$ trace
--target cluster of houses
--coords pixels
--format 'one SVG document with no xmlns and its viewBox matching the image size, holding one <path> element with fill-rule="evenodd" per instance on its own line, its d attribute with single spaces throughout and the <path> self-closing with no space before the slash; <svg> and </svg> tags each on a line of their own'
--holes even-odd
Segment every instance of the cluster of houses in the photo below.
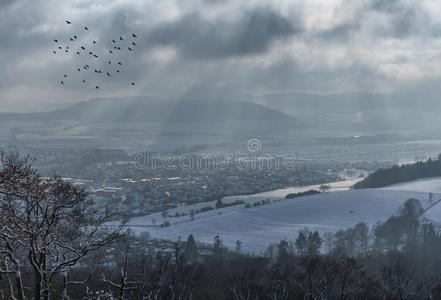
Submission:
<svg viewBox="0 0 441 300">
<path fill-rule="evenodd" d="M 226 196 L 253 194 L 293 186 L 307 185 L 339 180 L 339 172 L 316 170 L 305 174 L 278 172 L 259 173 L 253 174 L 246 173 L 230 174 L 217 174 L 198 176 L 192 174 L 176 177 L 153 177 L 141 179 L 124 178 L 113 182 L 82 182 L 79 184 L 88 184 L 91 188 L 96 203 L 103 207 L 107 206 L 131 216 L 151 213 L 190 204 L 221 199 Z"/>
</svg>

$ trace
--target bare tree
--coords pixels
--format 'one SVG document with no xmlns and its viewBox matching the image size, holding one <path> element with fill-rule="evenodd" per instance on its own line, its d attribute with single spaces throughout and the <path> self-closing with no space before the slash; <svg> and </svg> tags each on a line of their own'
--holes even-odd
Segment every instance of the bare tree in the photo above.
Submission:
<svg viewBox="0 0 441 300">
<path fill-rule="evenodd" d="M 331 186 L 327 184 L 323 184 L 319 186 L 319 190 L 323 193 L 330 191 L 331 187 Z"/>
<path fill-rule="evenodd" d="M 123 225 L 107 226 L 112 215 L 109 211 L 99 214 L 93 209 L 93 203 L 88 192 L 83 188 L 64 181 L 60 177 L 44 178 L 32 166 L 32 160 L 28 157 L 21 157 L 18 153 L 7 154 L 3 153 L 0 158 L 1 167 L 0 172 L 0 250 L 3 255 L 7 257 L 6 265 L 11 266 L 15 275 L 15 294 L 18 299 L 25 299 L 22 274 L 23 268 L 29 268 L 33 274 L 33 282 L 26 282 L 28 286 L 32 284 L 34 293 L 33 299 L 49 299 L 53 288 L 53 284 L 56 278 L 60 277 L 90 253 L 110 244 L 118 237 L 123 229 Z M 1 273 L 11 273 L 10 269 L 1 269 Z"/>
<path fill-rule="evenodd" d="M 106 277 L 103 271 L 102 274 L 102 280 L 109 285 L 117 290 L 118 299 L 122 300 L 125 299 L 125 295 L 127 291 L 134 290 L 138 288 L 138 281 L 129 281 L 128 276 L 129 257 L 130 245 L 130 241 L 124 241 L 124 242 L 121 248 L 117 247 L 114 250 L 118 256 L 120 256 L 122 261 L 120 268 L 120 277 L 117 282 L 110 279 Z"/>
</svg>

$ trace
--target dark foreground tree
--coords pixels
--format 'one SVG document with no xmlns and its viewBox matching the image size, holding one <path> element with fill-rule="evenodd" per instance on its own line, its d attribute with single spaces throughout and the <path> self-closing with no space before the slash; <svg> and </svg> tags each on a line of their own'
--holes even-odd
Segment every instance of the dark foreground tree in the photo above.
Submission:
<svg viewBox="0 0 441 300">
<path fill-rule="evenodd" d="M 28 297 L 32 291 L 34 299 L 49 299 L 56 288 L 56 282 L 64 282 L 63 290 L 66 298 L 68 285 L 67 275 L 72 267 L 76 265 L 89 254 L 113 242 L 121 234 L 122 225 L 110 226 L 105 225 L 111 216 L 110 212 L 97 212 L 93 210 L 93 204 L 87 191 L 80 187 L 66 182 L 59 177 L 43 178 L 31 165 L 32 159 L 14 154 L 1 154 L 0 186 L 0 273 L 13 277 L 14 284 L 10 283 L 10 297 L 22 300 Z M 24 278 L 22 274 L 31 272 L 33 276 L 28 276 Z"/>
</svg>

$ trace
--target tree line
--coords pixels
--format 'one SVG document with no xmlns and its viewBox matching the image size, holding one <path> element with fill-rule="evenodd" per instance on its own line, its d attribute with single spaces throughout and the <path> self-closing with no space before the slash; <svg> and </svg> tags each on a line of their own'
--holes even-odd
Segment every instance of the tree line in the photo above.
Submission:
<svg viewBox="0 0 441 300">
<path fill-rule="evenodd" d="M 413 164 L 397 165 L 393 166 L 390 168 L 380 169 L 374 172 L 361 181 L 356 183 L 354 186 L 355 189 L 374 188 L 383 187 L 389 185 L 408 181 L 417 179 L 441 176 L 441 153 L 435 160 L 429 159 L 425 162 L 419 161 Z"/>
</svg>

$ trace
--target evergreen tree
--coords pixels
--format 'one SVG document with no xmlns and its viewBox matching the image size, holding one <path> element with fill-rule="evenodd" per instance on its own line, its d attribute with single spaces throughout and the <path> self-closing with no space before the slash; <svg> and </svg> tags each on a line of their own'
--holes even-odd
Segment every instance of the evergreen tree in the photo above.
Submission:
<svg viewBox="0 0 441 300">
<path fill-rule="evenodd" d="M 401 216 L 401 225 L 404 230 L 406 247 L 415 247 L 417 243 L 418 234 L 418 230 L 420 226 L 421 222 L 420 220 L 422 215 L 424 211 L 418 199 L 413 198 L 409 198 L 409 199 L 405 201 L 400 210 Z"/>
<path fill-rule="evenodd" d="M 319 253 L 321 246 L 322 241 L 318 232 L 319 231 L 314 231 L 313 233 L 309 233 L 306 243 L 307 253 L 310 255 L 315 255 L 319 254 Z"/>
<path fill-rule="evenodd" d="M 239 240 L 236 241 L 236 245 L 235 249 L 237 254 L 239 254 L 241 250 L 242 246 L 242 242 Z"/>
<path fill-rule="evenodd" d="M 184 255 L 186 260 L 191 263 L 192 262 L 196 261 L 198 257 L 198 251 L 196 243 L 194 238 L 192 234 L 191 233 L 188 237 L 186 242 L 185 245 Z"/>
<path fill-rule="evenodd" d="M 295 245 L 297 252 L 299 255 L 303 255 L 306 254 L 306 246 L 307 240 L 305 234 L 301 231 L 300 231 L 296 240 L 295 241 Z"/>
<path fill-rule="evenodd" d="M 289 245 L 287 241 L 285 240 L 281 240 L 278 246 L 278 261 L 281 262 L 285 261 L 289 254 Z"/>
<path fill-rule="evenodd" d="M 224 202 L 223 204 L 222 199 L 218 199 L 216 202 L 215 207 L 217 209 L 222 208 L 224 206 Z"/>
</svg>

